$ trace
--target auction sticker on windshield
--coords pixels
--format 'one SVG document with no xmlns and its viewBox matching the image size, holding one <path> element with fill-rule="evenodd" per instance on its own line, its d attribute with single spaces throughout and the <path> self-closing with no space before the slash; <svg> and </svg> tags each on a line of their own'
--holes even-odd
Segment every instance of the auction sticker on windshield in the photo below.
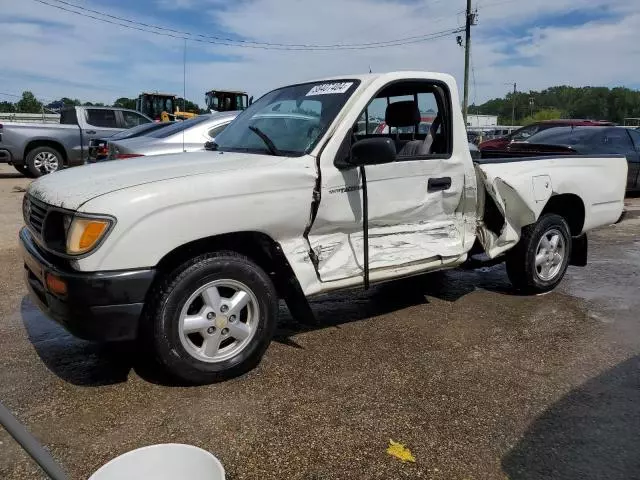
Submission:
<svg viewBox="0 0 640 480">
<path fill-rule="evenodd" d="M 312 96 L 330 94 L 341 94 L 346 92 L 353 84 L 353 82 L 336 82 L 334 83 L 327 83 L 314 86 L 307 94 L 306 96 Z"/>
</svg>

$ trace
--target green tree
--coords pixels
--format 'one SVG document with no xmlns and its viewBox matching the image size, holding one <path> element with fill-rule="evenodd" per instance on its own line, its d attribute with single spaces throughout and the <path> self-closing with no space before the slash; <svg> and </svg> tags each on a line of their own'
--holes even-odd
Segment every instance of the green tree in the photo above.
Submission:
<svg viewBox="0 0 640 480">
<path fill-rule="evenodd" d="M 135 109 L 136 107 L 136 99 L 127 98 L 125 97 L 121 97 L 116 100 L 113 105 L 114 107 L 131 109 Z"/>
<path fill-rule="evenodd" d="M 523 125 L 528 125 L 532 123 L 537 122 L 548 120 L 553 120 L 562 118 L 564 116 L 562 111 L 558 109 L 552 108 L 548 108 L 540 110 L 533 115 L 524 118 L 519 122 Z"/>
<path fill-rule="evenodd" d="M 74 106 L 80 106 L 81 104 L 81 102 L 80 101 L 76 99 L 76 100 L 71 99 L 71 98 L 64 97 L 59 100 L 67 107 Z"/>
<path fill-rule="evenodd" d="M 0 102 L 0 113 L 11 113 L 15 112 L 15 107 L 13 103 L 7 101 L 4 101 Z"/>
<path fill-rule="evenodd" d="M 559 110 L 562 116 L 568 118 L 581 118 L 599 120 L 608 120 L 621 123 L 628 117 L 640 117 L 640 91 L 619 87 L 611 89 L 604 87 L 574 87 L 563 85 L 553 87 L 540 91 L 509 93 L 503 98 L 493 99 L 478 107 L 483 114 L 498 115 L 500 124 L 511 123 L 512 112 L 515 103 L 516 115 L 516 123 L 521 124 L 540 111 Z"/>
<path fill-rule="evenodd" d="M 28 91 L 24 91 L 21 99 L 16 104 L 16 108 L 18 112 L 25 113 L 40 113 L 43 107 L 42 103 L 38 101 L 32 92 Z"/>
</svg>

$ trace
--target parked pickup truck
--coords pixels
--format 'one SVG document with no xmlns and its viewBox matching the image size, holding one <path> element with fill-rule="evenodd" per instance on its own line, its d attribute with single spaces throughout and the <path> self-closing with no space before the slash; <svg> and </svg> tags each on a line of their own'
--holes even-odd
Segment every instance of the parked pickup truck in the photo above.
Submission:
<svg viewBox="0 0 640 480">
<path fill-rule="evenodd" d="M 184 381 L 200 383 L 236 375 L 255 366 L 267 348 L 276 327 L 279 297 L 286 301 L 293 315 L 304 321 L 314 317 L 306 298 L 327 292 L 457 267 L 477 256 L 505 262 L 507 274 L 515 288 L 528 293 L 547 292 L 559 284 L 569 264 L 583 266 L 587 260 L 586 231 L 616 222 L 622 213 L 628 164 L 623 156 L 471 160 L 455 79 L 443 73 L 398 72 L 333 78 L 287 86 L 266 94 L 239 115 L 207 151 L 104 163 L 68 170 L 32 182 L 24 198 L 25 227 L 20 231 L 27 285 L 40 308 L 78 337 L 96 340 L 142 340 L 167 370 Z M 379 135 L 357 125 L 382 114 L 391 132 Z M 428 132 L 419 134 L 420 109 L 438 112 Z M 287 119 L 272 112 L 293 113 Z"/>
<path fill-rule="evenodd" d="M 148 117 L 132 110 L 107 107 L 79 107 L 64 109 L 61 113 L 60 124 L 14 123 L 0 125 L 0 163 L 10 163 L 21 173 L 30 177 L 35 177 L 54 172 L 61 168 L 84 164 L 88 157 L 91 139 L 104 137 L 135 126 L 153 121 Z"/>
</svg>

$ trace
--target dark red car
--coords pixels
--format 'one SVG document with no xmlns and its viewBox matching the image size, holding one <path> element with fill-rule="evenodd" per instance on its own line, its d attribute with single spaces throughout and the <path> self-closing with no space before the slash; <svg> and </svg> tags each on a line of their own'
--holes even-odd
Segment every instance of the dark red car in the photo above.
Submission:
<svg viewBox="0 0 640 480">
<path fill-rule="evenodd" d="M 612 126 L 616 124 L 606 121 L 601 121 L 577 119 L 558 119 L 539 122 L 534 123 L 521 128 L 504 137 L 496 138 L 482 142 L 479 146 L 480 150 L 503 150 L 512 142 L 520 142 L 525 141 L 531 136 L 544 130 L 555 127 L 584 126 Z"/>
</svg>

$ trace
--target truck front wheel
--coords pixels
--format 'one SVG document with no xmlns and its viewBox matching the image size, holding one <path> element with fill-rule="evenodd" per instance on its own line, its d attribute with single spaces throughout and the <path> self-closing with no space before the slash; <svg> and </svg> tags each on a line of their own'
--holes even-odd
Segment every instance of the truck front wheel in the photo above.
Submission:
<svg viewBox="0 0 640 480">
<path fill-rule="evenodd" d="M 555 214 L 544 214 L 537 223 L 523 227 L 520 242 L 508 253 L 506 263 L 508 277 L 515 288 L 526 293 L 543 293 L 554 289 L 564 277 L 571 255 L 572 239 L 567 222 L 563 217 Z"/>
<path fill-rule="evenodd" d="M 152 342 L 157 358 L 170 374 L 185 382 L 199 384 L 208 383 L 242 374 L 257 365 L 269 345 L 276 326 L 278 305 L 276 290 L 269 276 L 258 266 L 246 257 L 232 252 L 219 252 L 200 256 L 182 265 L 161 280 L 155 290 L 148 306 L 148 324 L 151 328 Z"/>
</svg>

